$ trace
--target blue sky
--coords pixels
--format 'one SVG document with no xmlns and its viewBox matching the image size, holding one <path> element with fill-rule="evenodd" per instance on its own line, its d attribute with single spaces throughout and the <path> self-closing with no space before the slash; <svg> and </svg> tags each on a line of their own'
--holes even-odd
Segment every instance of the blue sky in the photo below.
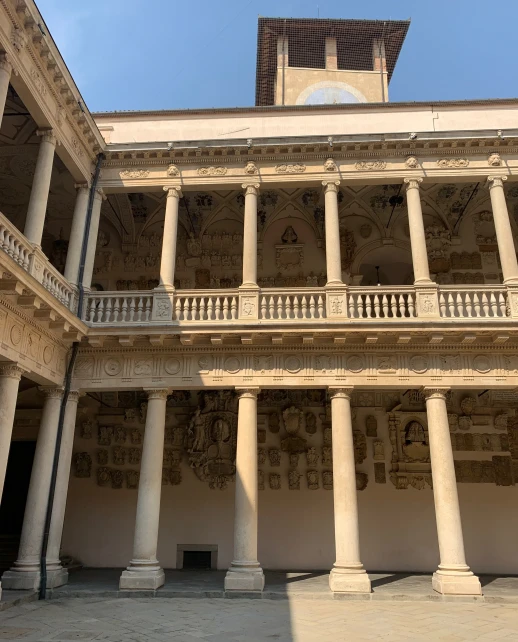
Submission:
<svg viewBox="0 0 518 642">
<path fill-rule="evenodd" d="M 94 111 L 248 106 L 254 104 L 257 25 L 257 15 L 273 17 L 317 17 L 334 18 L 413 19 L 390 86 L 390 101 L 411 101 L 518 97 L 516 51 L 517 0 L 501 0 L 493 4 L 479 0 L 367 0 L 360 2 L 342 0 L 89 0 L 37 0 L 38 6 L 90 110 Z"/>
</svg>

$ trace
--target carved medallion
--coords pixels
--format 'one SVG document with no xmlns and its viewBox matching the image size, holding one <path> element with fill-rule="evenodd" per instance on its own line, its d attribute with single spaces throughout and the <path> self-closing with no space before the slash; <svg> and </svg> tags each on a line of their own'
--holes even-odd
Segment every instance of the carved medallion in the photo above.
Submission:
<svg viewBox="0 0 518 642">
<path fill-rule="evenodd" d="M 352 355 L 348 357 L 346 363 L 348 371 L 349 370 L 352 372 L 357 373 L 361 372 L 364 368 L 364 361 L 362 357 L 358 355 Z"/>
<path fill-rule="evenodd" d="M 481 373 L 488 373 L 491 369 L 491 360 L 489 356 L 483 355 L 479 355 L 473 358 L 473 368 L 477 371 Z"/>
<path fill-rule="evenodd" d="M 152 374 L 152 359 L 136 359 L 134 365 L 134 374 L 138 376 L 148 376 Z"/>
<path fill-rule="evenodd" d="M 428 360 L 426 356 L 420 355 L 415 355 L 411 357 L 409 365 L 411 370 L 418 374 L 424 374 L 428 369 Z"/>
<path fill-rule="evenodd" d="M 108 358 L 104 365 L 105 372 L 110 376 L 117 376 L 121 372 L 122 368 L 122 363 L 120 359 L 114 358 Z"/>
<path fill-rule="evenodd" d="M 180 372 L 181 367 L 181 363 L 179 359 L 175 357 L 170 357 L 165 361 L 164 368 L 167 374 L 171 375 L 175 375 Z"/>
<path fill-rule="evenodd" d="M 279 490 L 281 487 L 281 481 L 280 474 L 276 473 L 270 473 L 269 478 L 269 485 L 270 489 L 275 490 Z"/>
<path fill-rule="evenodd" d="M 18 325 L 14 325 L 11 327 L 10 334 L 10 338 L 11 342 L 13 345 L 17 345 L 21 342 L 22 336 L 22 331 Z"/>
<path fill-rule="evenodd" d="M 238 373 L 241 369 L 241 363 L 238 357 L 233 356 L 227 358 L 224 363 L 224 369 L 230 374 L 234 374 Z"/>
<path fill-rule="evenodd" d="M 53 353 L 53 347 L 49 345 L 47 345 L 43 350 L 43 360 L 45 364 L 45 365 L 49 365 L 52 359 Z"/>
<path fill-rule="evenodd" d="M 285 358 L 284 366 L 286 371 L 292 374 L 298 373 L 302 368 L 302 362 L 301 358 L 295 355 L 292 355 Z"/>
</svg>

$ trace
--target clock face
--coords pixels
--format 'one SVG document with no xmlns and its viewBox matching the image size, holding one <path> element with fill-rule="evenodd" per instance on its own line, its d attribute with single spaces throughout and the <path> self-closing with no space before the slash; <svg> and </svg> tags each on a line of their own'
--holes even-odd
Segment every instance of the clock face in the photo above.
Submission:
<svg viewBox="0 0 518 642">
<path fill-rule="evenodd" d="M 355 103 L 360 102 L 357 97 L 348 91 L 340 87 L 322 87 L 317 89 L 316 89 L 305 99 L 304 104 L 309 105 L 332 104 Z"/>
</svg>

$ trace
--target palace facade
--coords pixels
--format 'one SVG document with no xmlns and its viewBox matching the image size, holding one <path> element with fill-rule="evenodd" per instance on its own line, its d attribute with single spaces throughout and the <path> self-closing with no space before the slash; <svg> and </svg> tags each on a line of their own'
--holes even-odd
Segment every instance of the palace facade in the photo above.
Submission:
<svg viewBox="0 0 518 642">
<path fill-rule="evenodd" d="M 157 590 L 164 582 L 164 569 L 203 566 L 227 570 L 226 591 L 262 591 L 263 569 L 330 570 L 331 591 L 370 592 L 369 571 L 433 571 L 433 589 L 442 594 L 480 595 L 479 573 L 518 574 L 516 551 L 518 460 L 518 267 L 516 250 L 518 203 L 518 100 L 388 103 L 389 84 L 409 23 L 394 22 L 292 20 L 259 19 L 257 106 L 251 108 L 90 114 L 32 0 L 0 0 L 0 432 L 0 558 L 3 588 L 34 588 L 66 584 L 69 565 L 121 568 L 120 588 Z M 322 46 L 300 62 L 292 44 L 312 25 Z M 341 39 L 358 37 L 358 29 L 369 56 L 353 60 Z"/>
</svg>

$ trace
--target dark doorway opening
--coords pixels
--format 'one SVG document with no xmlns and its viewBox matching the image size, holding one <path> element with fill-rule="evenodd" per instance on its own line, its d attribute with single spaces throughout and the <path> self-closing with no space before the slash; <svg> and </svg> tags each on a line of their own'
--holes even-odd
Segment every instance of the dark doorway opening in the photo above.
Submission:
<svg viewBox="0 0 518 642">
<path fill-rule="evenodd" d="M 183 553 L 183 569 L 211 569 L 211 551 L 194 551 L 185 550 Z"/>
<path fill-rule="evenodd" d="M 4 486 L 0 509 L 0 572 L 9 569 L 16 560 L 23 522 L 25 507 L 36 445 L 36 441 L 25 441 L 23 442 L 11 442 Z"/>
</svg>

